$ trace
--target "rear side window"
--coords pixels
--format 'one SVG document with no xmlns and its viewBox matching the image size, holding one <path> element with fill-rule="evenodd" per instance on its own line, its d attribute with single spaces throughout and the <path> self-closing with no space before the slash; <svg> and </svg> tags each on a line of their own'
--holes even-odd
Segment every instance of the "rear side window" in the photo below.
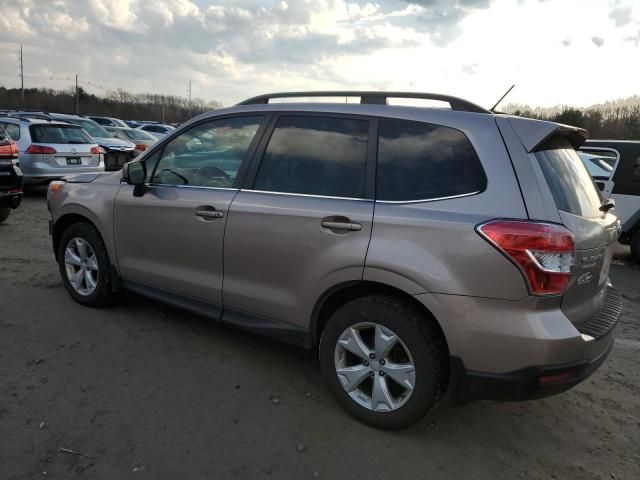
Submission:
<svg viewBox="0 0 640 480">
<path fill-rule="evenodd" d="M 567 140 L 557 136 L 548 141 L 535 153 L 558 209 L 565 212 L 584 217 L 597 217 L 602 213 L 599 209 L 602 203 L 602 198 L 588 170 L 574 149 Z"/>
<path fill-rule="evenodd" d="M 30 126 L 32 141 L 36 143 L 73 144 L 91 144 L 95 143 L 82 128 L 75 126 L 49 125 L 45 124 L 43 125 L 34 125 Z"/>
<path fill-rule="evenodd" d="M 364 196 L 365 176 L 365 166 L 367 151 L 369 121 L 343 118 L 291 116 L 284 116 L 279 119 L 270 139 L 261 163 L 254 186 L 258 190 L 339 197 L 358 198 Z"/>
<path fill-rule="evenodd" d="M 473 147 L 465 134 L 455 129 L 427 123 L 393 119 L 380 119 L 376 196 L 377 200 L 398 201 L 427 200 L 481 192 L 486 188 L 487 180 L 479 159 Z"/>
<path fill-rule="evenodd" d="M 20 127 L 21 126 L 10 123 L 0 123 L 0 125 L 8 134 L 14 141 L 16 141 L 20 139 Z"/>
</svg>

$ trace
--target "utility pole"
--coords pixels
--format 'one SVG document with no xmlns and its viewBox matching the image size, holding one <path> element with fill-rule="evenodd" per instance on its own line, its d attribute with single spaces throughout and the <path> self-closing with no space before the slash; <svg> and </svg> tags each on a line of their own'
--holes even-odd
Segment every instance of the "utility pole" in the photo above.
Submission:
<svg viewBox="0 0 640 480">
<path fill-rule="evenodd" d="M 78 76 L 76 73 L 75 78 L 75 112 L 77 116 L 79 113 L 79 95 L 78 80 Z"/>
<path fill-rule="evenodd" d="M 24 110 L 25 106 L 25 98 L 24 83 L 24 79 L 23 58 L 23 48 L 21 43 L 20 50 L 20 67 L 21 89 L 21 93 L 22 107 Z"/>
<path fill-rule="evenodd" d="M 191 80 L 189 80 L 188 89 L 188 114 L 189 120 L 192 116 L 192 84 Z"/>
</svg>

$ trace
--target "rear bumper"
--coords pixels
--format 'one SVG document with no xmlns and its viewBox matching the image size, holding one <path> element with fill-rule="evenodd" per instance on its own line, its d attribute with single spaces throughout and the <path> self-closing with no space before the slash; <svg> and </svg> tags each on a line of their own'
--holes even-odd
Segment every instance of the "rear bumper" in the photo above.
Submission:
<svg viewBox="0 0 640 480">
<path fill-rule="evenodd" d="M 471 371 L 465 369 L 461 360 L 455 357 L 451 358 L 449 398 L 451 404 L 460 405 L 477 400 L 522 401 L 547 397 L 561 393 L 575 386 L 587 378 L 599 368 L 608 356 L 614 343 L 610 342 L 608 348 L 598 357 L 594 360 L 561 365 L 547 366 L 534 366 L 506 373 L 499 374 Z"/>
<path fill-rule="evenodd" d="M 449 346 L 450 368 L 448 395 L 450 403 L 457 404 L 479 399 L 518 400 L 538 398 L 562 392 L 579 383 L 590 375 L 603 363 L 612 347 L 622 308 L 620 297 L 611 287 L 602 307 L 594 317 L 580 325 L 572 324 L 561 310 L 561 298 L 545 298 L 533 297 L 512 301 L 460 296 L 424 294 L 416 296 L 438 319 Z"/>
</svg>

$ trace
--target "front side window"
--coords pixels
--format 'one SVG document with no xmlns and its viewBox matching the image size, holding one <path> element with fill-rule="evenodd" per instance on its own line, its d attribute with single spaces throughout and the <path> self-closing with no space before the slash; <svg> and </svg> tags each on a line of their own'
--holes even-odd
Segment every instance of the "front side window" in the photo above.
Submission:
<svg viewBox="0 0 640 480">
<path fill-rule="evenodd" d="M 410 201 L 435 199 L 482 192 L 486 187 L 486 177 L 479 159 L 472 145 L 464 133 L 456 129 L 428 123 L 394 119 L 380 119 L 378 161 L 376 187 L 376 199 L 387 201 Z"/>
<path fill-rule="evenodd" d="M 608 150 L 598 150 L 583 148 L 577 152 L 580 158 L 593 178 L 597 180 L 610 180 L 611 177 L 617 163 L 618 155 L 616 152 Z"/>
<path fill-rule="evenodd" d="M 183 185 L 226 188 L 236 187 L 235 182 L 240 166 L 263 119 L 262 116 L 248 116 L 215 120 L 198 125 L 182 133 L 166 144 L 152 179 L 152 183 L 171 185 Z"/>
<path fill-rule="evenodd" d="M 33 143 L 71 144 L 91 144 L 95 143 L 83 129 L 77 126 L 63 125 L 54 125 L 45 124 L 41 125 L 35 125 L 29 126 Z"/>
<path fill-rule="evenodd" d="M 265 151 L 254 185 L 256 190 L 301 194 L 355 198 L 363 197 L 364 193 L 369 121 L 343 118 L 336 118 L 313 116 L 282 116 L 278 121 Z"/>
</svg>

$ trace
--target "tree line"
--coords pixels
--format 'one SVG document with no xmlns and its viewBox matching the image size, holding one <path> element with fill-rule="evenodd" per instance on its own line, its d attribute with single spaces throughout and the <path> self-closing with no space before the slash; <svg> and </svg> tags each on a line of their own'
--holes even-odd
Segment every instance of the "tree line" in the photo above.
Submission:
<svg viewBox="0 0 640 480">
<path fill-rule="evenodd" d="M 206 101 L 198 98 L 190 100 L 177 96 L 145 93 L 137 94 L 131 93 L 121 89 L 107 92 L 105 96 L 98 96 L 90 93 L 78 86 L 77 96 L 78 110 L 79 114 L 108 116 L 130 120 L 149 120 L 165 122 L 183 122 L 196 115 L 220 107 L 221 103 L 214 101 Z M 76 91 L 73 87 L 66 90 L 58 90 L 42 88 L 31 88 L 25 89 L 23 102 L 21 89 L 0 87 L 0 109 L 18 110 L 23 109 L 35 109 L 60 113 L 76 113 Z"/>
<path fill-rule="evenodd" d="M 578 108 L 567 106 L 560 106 L 548 108 L 537 107 L 533 108 L 525 105 L 511 104 L 506 106 L 502 111 L 525 117 L 547 120 L 580 127 L 589 131 L 590 138 L 605 139 L 640 140 L 640 95 L 630 97 L 598 104 L 585 108 Z"/>
</svg>

